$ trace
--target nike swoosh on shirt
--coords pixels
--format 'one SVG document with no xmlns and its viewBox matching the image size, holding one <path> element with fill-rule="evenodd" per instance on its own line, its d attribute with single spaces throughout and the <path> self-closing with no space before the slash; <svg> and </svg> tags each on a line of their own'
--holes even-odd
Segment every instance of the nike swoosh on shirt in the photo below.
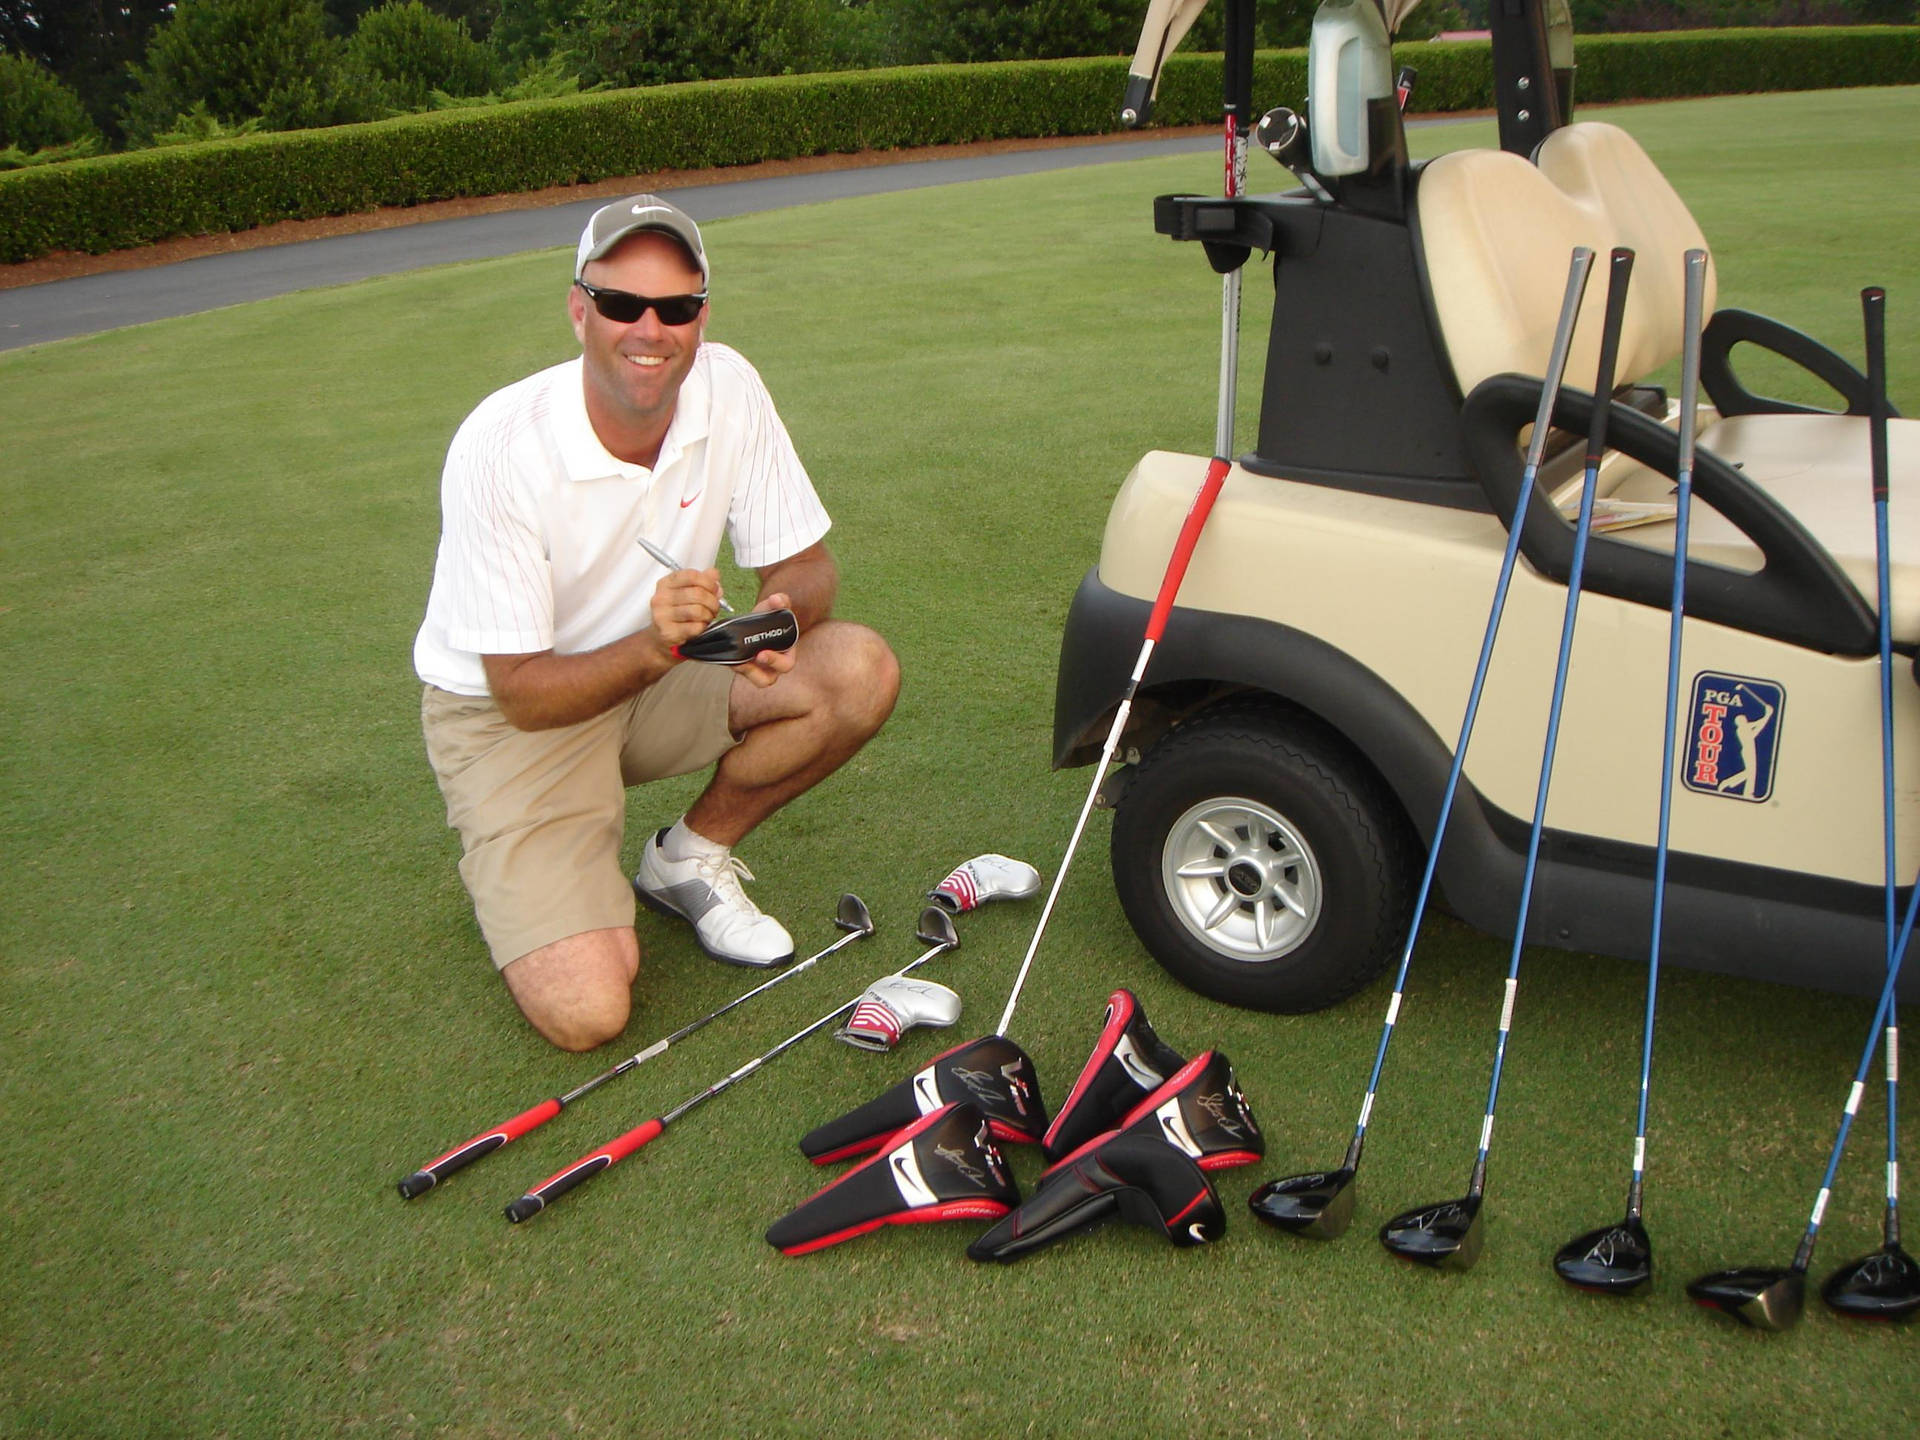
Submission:
<svg viewBox="0 0 1920 1440">
<path fill-rule="evenodd" d="M 689 498 L 679 501 L 679 508 L 687 508 L 701 498 L 704 493 L 704 490 Z"/>
</svg>

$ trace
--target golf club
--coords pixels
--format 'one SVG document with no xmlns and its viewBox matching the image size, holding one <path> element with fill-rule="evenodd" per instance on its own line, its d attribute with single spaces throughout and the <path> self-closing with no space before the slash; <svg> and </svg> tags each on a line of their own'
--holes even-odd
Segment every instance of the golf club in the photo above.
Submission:
<svg viewBox="0 0 1920 1440">
<path fill-rule="evenodd" d="M 1777 1332 L 1795 1326 L 1804 1311 L 1805 1279 L 1828 1201 L 1883 1026 L 1889 1046 L 1887 1065 L 1889 1110 L 1888 1205 L 1883 1249 L 1836 1271 L 1822 1291 L 1830 1306 L 1844 1314 L 1883 1319 L 1904 1318 L 1920 1306 L 1920 1272 L 1899 1245 L 1894 1127 L 1897 1072 L 1894 992 L 1920 897 L 1918 882 L 1900 930 L 1888 948 L 1885 980 L 1874 1019 L 1848 1097 L 1808 1225 L 1788 1268 L 1744 1267 L 1710 1273 L 1688 1282 L 1687 1294 L 1705 1308 L 1716 1309 L 1753 1328 Z M 1869 286 L 1862 293 L 1870 401 L 1869 432 L 1878 575 L 1887 869 L 1887 918 L 1890 923 L 1895 909 L 1891 751 L 1890 596 L 1886 507 L 1888 483 L 1884 289 Z"/>
<path fill-rule="evenodd" d="M 1202 484 L 1179 531 L 1146 626 L 1143 642 L 1094 769 L 1094 776 L 995 1033 L 1007 1037 L 1015 1007 L 1129 717 L 1140 683 L 1165 627 L 1197 542 L 1232 464 L 1242 266 L 1236 265 L 1223 276 L 1222 343 L 1215 451 Z M 1233 199 L 1244 191 L 1249 100 L 1252 80 L 1252 0 L 1226 0 L 1223 113 L 1226 195 Z M 1148 19 L 1148 28 L 1174 23 L 1165 16 L 1169 7 L 1157 5 Z M 1188 0 L 1193 16 L 1201 8 Z"/>
<path fill-rule="evenodd" d="M 1685 578 L 1692 490 L 1701 333 L 1707 254 L 1697 248 L 1686 253 L 1675 519 L 1667 677 L 1649 957 L 1645 997 L 1637 1121 L 1625 1215 L 1621 1222 L 1586 1232 L 1565 1244 L 1552 1261 L 1558 1276 L 1576 1287 L 1602 1294 L 1628 1294 L 1652 1277 L 1651 1244 L 1641 1216 L 1656 1003 L 1662 942 L 1684 622 Z"/>
<path fill-rule="evenodd" d="M 513 1118 L 487 1130 L 398 1181 L 398 1190 L 403 1199 L 415 1198 L 459 1170 L 554 1118 L 566 1107 L 593 1090 L 648 1061 L 726 1013 L 767 990 L 799 974 L 852 941 L 871 935 L 875 927 L 865 904 L 849 892 L 840 897 L 834 923 L 847 934 L 819 952 L 794 965 L 724 1005 L 691 1022 L 564 1095 L 546 1100 Z"/>
<path fill-rule="evenodd" d="M 1618 349 L 1634 251 L 1618 246 L 1610 254 L 1609 283 L 1578 518 L 1575 525 L 1563 622 L 1540 770 L 1487 1101 L 1468 1192 L 1464 1197 L 1401 1212 L 1380 1228 L 1380 1241 L 1390 1252 L 1431 1267 L 1465 1270 L 1477 1260 L 1484 1238 L 1483 1213 L 1486 1167 L 1512 1018 L 1545 817 L 1574 638 L 1599 467 L 1604 454 Z"/>
<path fill-rule="evenodd" d="M 1878 631 L 1883 742 L 1882 756 L 1885 872 L 1885 911 L 1889 967 L 1892 963 L 1897 899 L 1894 750 L 1893 730 L 1890 547 L 1888 520 L 1889 461 L 1887 447 L 1888 404 L 1884 346 L 1884 292 L 1868 291 L 1862 297 L 1867 329 L 1871 479 L 1874 506 L 1879 614 Z M 1920 1310 L 1920 1267 L 1900 1244 L 1898 1181 L 1898 1041 L 1897 1003 L 1890 997 L 1884 1034 L 1887 1105 L 1886 1197 L 1882 1248 L 1836 1269 L 1821 1287 L 1824 1301 L 1839 1314 L 1856 1318 L 1902 1320 Z"/>
<path fill-rule="evenodd" d="M 552 1201 L 656 1139 L 669 1125 L 766 1065 L 770 1061 L 852 1010 L 858 1002 L 858 997 L 841 1005 L 664 1114 L 648 1120 L 588 1154 L 534 1186 L 505 1209 L 506 1217 L 516 1224 L 540 1212 Z M 920 914 L 915 936 L 932 947 L 895 973 L 904 975 L 960 944 L 951 916 L 938 906 L 927 906 Z"/>
<path fill-rule="evenodd" d="M 1255 1190 L 1248 1203 L 1256 1216 L 1281 1229 L 1319 1239 L 1337 1239 L 1349 1225 L 1356 1197 L 1351 1187 L 1360 1162 L 1371 1111 L 1403 997 L 1415 945 L 1421 929 L 1464 762 L 1469 747 L 1518 552 L 1525 516 L 1551 427 L 1550 420 L 1593 259 L 1592 250 L 1577 246 L 1572 253 L 1565 292 L 1548 360 L 1520 486 L 1494 591 L 1489 615 L 1411 921 L 1355 1132 L 1340 1167 L 1332 1172 L 1313 1172 L 1267 1182 Z"/>
</svg>

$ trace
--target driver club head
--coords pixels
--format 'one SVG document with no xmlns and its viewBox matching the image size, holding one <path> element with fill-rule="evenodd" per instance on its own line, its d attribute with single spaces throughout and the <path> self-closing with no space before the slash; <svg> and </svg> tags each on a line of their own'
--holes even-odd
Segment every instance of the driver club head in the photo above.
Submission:
<svg viewBox="0 0 1920 1440">
<path fill-rule="evenodd" d="M 1249 1206 L 1254 1216 L 1279 1229 L 1310 1238 L 1330 1241 L 1343 1235 L 1351 1221 L 1357 1196 L 1354 1186 L 1356 1171 L 1350 1166 L 1330 1172 L 1314 1172 L 1268 1181 L 1257 1188 L 1249 1198 Z"/>
<path fill-rule="evenodd" d="M 921 911 L 916 928 L 916 938 L 928 944 L 955 948 L 959 946 L 960 940 L 951 915 L 939 905 L 929 905 Z"/>
<path fill-rule="evenodd" d="M 834 923 L 839 929 L 863 936 L 874 934 L 875 926 L 867 907 L 859 897 L 851 893 L 843 893 L 839 899 Z"/>
<path fill-rule="evenodd" d="M 1777 1332 L 1791 1329 L 1800 1319 L 1805 1303 L 1805 1271 L 1788 1268 L 1747 1267 L 1719 1271 L 1698 1277 L 1686 1284 L 1687 1295 L 1704 1308 L 1715 1309 L 1754 1329 Z"/>
<path fill-rule="evenodd" d="M 1554 1257 L 1553 1268 L 1562 1280 L 1580 1289 L 1604 1295 L 1628 1295 L 1652 1277 L 1651 1242 L 1643 1223 L 1634 1215 L 1614 1224 L 1589 1231 L 1564 1244 Z"/>
<path fill-rule="evenodd" d="M 1835 1270 L 1822 1285 L 1822 1298 L 1829 1307 L 1846 1317 L 1887 1321 L 1905 1321 L 1920 1311 L 1920 1264 L 1895 1242 Z"/>
<path fill-rule="evenodd" d="M 1471 1268 L 1479 1256 L 1484 1241 L 1482 1197 L 1470 1196 L 1405 1211 L 1389 1220 L 1379 1231 L 1380 1241 L 1389 1251 L 1411 1261 L 1434 1268 L 1461 1271 Z"/>
</svg>

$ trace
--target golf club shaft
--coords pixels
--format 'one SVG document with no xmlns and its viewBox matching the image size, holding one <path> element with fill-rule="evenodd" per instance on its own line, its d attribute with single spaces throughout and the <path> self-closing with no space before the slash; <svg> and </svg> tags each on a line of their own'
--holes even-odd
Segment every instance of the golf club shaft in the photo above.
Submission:
<svg viewBox="0 0 1920 1440">
<path fill-rule="evenodd" d="M 1648 969 L 1643 1020 L 1643 1038 L 1635 1136 L 1627 1210 L 1629 1220 L 1641 1216 L 1656 1004 L 1664 917 L 1684 623 L 1686 578 L 1707 252 L 1695 248 L 1684 255 L 1683 341 L 1667 683 L 1663 712 L 1662 759 Z"/>
<path fill-rule="evenodd" d="M 1541 395 L 1527 452 L 1519 493 L 1507 528 L 1508 536 L 1493 594 L 1488 619 L 1415 904 L 1360 1115 L 1342 1168 L 1357 1168 L 1371 1111 L 1401 1005 L 1413 953 L 1427 907 L 1443 842 L 1475 724 L 1522 537 L 1526 510 L 1535 486 L 1574 329 L 1590 272 L 1594 253 L 1586 247 L 1573 248 L 1565 292 L 1542 383 Z"/>
<path fill-rule="evenodd" d="M 1831 1191 L 1883 1029 L 1891 1035 L 1894 1018 L 1894 992 L 1915 921 L 1916 904 L 1920 902 L 1920 881 L 1917 877 L 1902 925 L 1890 948 L 1882 991 L 1809 1220 L 1790 1268 L 1803 1273 L 1808 1268 Z M 1869 442 L 1872 485 L 1882 566 L 1885 562 L 1885 509 L 1888 483 L 1886 374 L 1885 365 L 1885 292 L 1879 287 L 1868 287 L 1861 294 L 1865 332 L 1870 399 Z M 1880 606 L 1882 635 L 1890 635 L 1887 593 L 1883 587 Z M 1891 724 L 1890 708 L 1883 713 L 1883 724 Z M 1888 1070 L 1890 1078 L 1898 1072 L 1896 1061 Z M 1890 1194 L 1893 1188 L 1890 1168 Z"/>
<path fill-rule="evenodd" d="M 858 996 L 831 1011 L 659 1117 L 650 1118 L 532 1187 L 508 1206 L 505 1213 L 510 1221 L 518 1223 L 542 1211 L 548 1204 L 655 1140 L 670 1124 L 765 1066 L 769 1062 L 852 1010 L 858 1002 Z M 949 943 L 937 944 L 894 974 L 906 974 L 953 947 Z"/>
<path fill-rule="evenodd" d="M 1197 542 L 1231 467 L 1237 376 L 1238 327 L 1242 268 L 1237 266 L 1223 277 L 1222 314 L 1222 348 L 1215 453 L 1177 538 L 1147 624 L 1143 642 L 1094 769 L 1093 779 L 994 1034 L 1008 1035 L 1020 995 L 1131 712 L 1132 704 L 1154 649 L 1162 634 Z M 1228 0 L 1223 109 L 1224 166 L 1227 197 L 1237 197 L 1245 186 L 1246 120 L 1251 82 L 1251 14 L 1244 9 L 1252 0 Z"/>
<path fill-rule="evenodd" d="M 1469 1195 L 1481 1195 L 1517 992 L 1517 983 L 1534 885 L 1569 671 L 1599 469 L 1604 453 L 1618 348 L 1634 254 L 1633 250 L 1618 246 L 1610 253 L 1608 294 L 1578 516 L 1575 526 L 1562 628 L 1533 815 L 1485 1112 Z"/>
<path fill-rule="evenodd" d="M 818 953 L 785 970 L 724 1005 L 673 1032 L 565 1094 L 544 1101 L 513 1118 L 487 1130 L 423 1166 L 398 1182 L 402 1198 L 414 1198 L 454 1173 L 558 1116 L 565 1108 L 593 1090 L 651 1060 L 702 1027 L 767 990 L 798 975 L 847 944 L 872 932 L 867 930 L 848 933 Z"/>
</svg>

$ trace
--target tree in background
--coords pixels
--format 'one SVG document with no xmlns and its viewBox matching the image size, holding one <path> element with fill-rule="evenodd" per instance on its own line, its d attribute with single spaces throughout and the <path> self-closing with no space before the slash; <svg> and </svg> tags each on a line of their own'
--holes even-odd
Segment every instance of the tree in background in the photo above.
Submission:
<svg viewBox="0 0 1920 1440">
<path fill-rule="evenodd" d="M 0 49 L 40 63 L 79 96 L 96 128 L 117 139 L 119 132 L 118 117 L 131 87 L 127 69 L 143 55 L 152 32 L 173 9 L 173 0 L 0 0 Z"/>
<path fill-rule="evenodd" d="M 199 105 L 224 127 L 255 119 L 268 130 L 316 127 L 372 117 L 378 110 L 377 96 L 344 66 L 342 42 L 330 36 L 319 0 L 180 0 L 173 17 L 155 31 L 123 115 L 129 142 L 144 145 Z"/>
<path fill-rule="evenodd" d="M 436 90 L 452 97 L 479 96 L 493 90 L 501 78 L 501 68 L 492 50 L 473 39 L 465 23 L 434 12 L 419 0 L 391 0 L 361 16 L 344 52 L 348 68 L 372 79 L 382 105 L 401 111 L 427 109 Z"/>
<path fill-rule="evenodd" d="M 781 74 L 818 69 L 827 50 L 825 9 L 814 0 L 583 0 L 576 39 L 567 47 L 585 85 L 639 86 L 702 79 Z"/>
<path fill-rule="evenodd" d="M 70 158 L 100 149 L 100 136 L 78 94 L 59 80 L 44 64 L 0 51 L 0 168 L 13 168 L 29 161 L 38 152 L 54 152 L 48 158 Z"/>
</svg>

